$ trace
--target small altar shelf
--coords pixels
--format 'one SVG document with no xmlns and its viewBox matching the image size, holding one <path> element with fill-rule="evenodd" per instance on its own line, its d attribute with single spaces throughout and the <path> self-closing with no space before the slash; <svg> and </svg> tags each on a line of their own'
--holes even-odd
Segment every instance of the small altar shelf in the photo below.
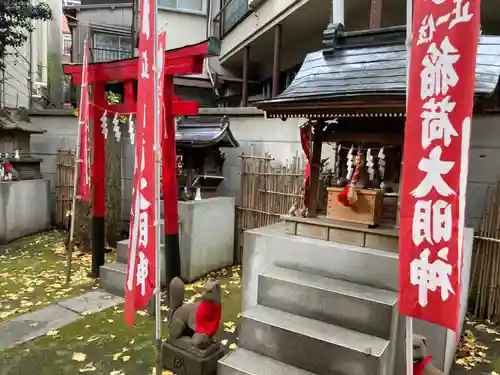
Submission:
<svg viewBox="0 0 500 375">
<path fill-rule="evenodd" d="M 281 219 L 285 221 L 285 230 L 287 234 L 295 235 L 324 240 L 329 241 L 394 252 L 398 252 L 399 248 L 399 231 L 393 227 L 387 227 L 369 228 L 364 225 L 358 225 L 330 219 L 326 217 L 307 218 L 292 216 L 282 216 Z"/>
</svg>

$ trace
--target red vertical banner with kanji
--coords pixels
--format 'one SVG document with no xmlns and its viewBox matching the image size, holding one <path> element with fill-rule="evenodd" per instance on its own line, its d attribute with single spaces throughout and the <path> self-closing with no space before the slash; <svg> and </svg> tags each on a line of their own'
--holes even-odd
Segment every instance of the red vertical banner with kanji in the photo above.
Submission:
<svg viewBox="0 0 500 375">
<path fill-rule="evenodd" d="M 476 60 L 479 32 L 480 0 L 415 0 L 414 5 L 407 115 L 405 134 L 401 198 L 399 260 L 399 310 L 401 314 L 431 322 L 457 331 L 459 323 L 460 296 L 464 221 L 471 121 L 473 105 Z"/>
<path fill-rule="evenodd" d="M 91 173 L 90 160 L 90 148 L 89 105 L 88 74 L 88 39 L 85 39 L 84 44 L 84 55 L 82 71 L 81 93 L 79 113 L 80 129 L 80 152 L 78 194 L 82 200 L 89 201 L 90 199 L 90 177 Z"/>
<path fill-rule="evenodd" d="M 158 109 L 159 113 L 159 127 L 160 145 L 164 136 L 165 128 L 165 114 L 164 91 L 164 86 L 165 62 L 166 40 L 166 31 L 159 33 L 158 38 L 158 53 L 157 57 L 158 67 L 158 89 L 159 105 Z"/>
<path fill-rule="evenodd" d="M 135 311 L 146 306 L 154 294 L 156 275 L 155 252 L 156 248 L 155 239 L 155 163 L 154 140 L 154 94 L 154 72 L 153 61 L 158 47 L 154 42 L 154 35 L 155 31 L 152 17 L 156 7 L 156 0 L 147 0 L 140 3 L 140 22 L 138 57 L 138 79 L 136 125 L 135 159 L 130 224 L 130 231 L 126 280 L 125 311 L 125 319 L 128 325 L 132 326 Z"/>
</svg>

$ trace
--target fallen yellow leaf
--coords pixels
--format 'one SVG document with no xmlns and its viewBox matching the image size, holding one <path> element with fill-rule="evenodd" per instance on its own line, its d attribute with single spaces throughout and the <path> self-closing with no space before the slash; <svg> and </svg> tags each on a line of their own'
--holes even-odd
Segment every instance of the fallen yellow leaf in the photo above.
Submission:
<svg viewBox="0 0 500 375">
<path fill-rule="evenodd" d="M 128 362 L 130 360 L 130 356 L 123 356 L 122 358 L 123 362 Z"/>
<path fill-rule="evenodd" d="M 50 336 L 54 336 L 58 335 L 58 331 L 56 330 L 52 330 L 46 333 L 48 334 L 45 335 Z"/>
<path fill-rule="evenodd" d="M 117 352 L 119 353 L 115 353 L 113 356 L 113 360 L 115 361 L 119 359 L 123 354 L 123 352 Z"/>
<path fill-rule="evenodd" d="M 79 362 L 81 362 L 85 361 L 86 357 L 86 354 L 79 352 L 74 352 L 72 356 L 72 360 Z"/>
<path fill-rule="evenodd" d="M 84 368 L 79 369 L 79 371 L 80 373 L 93 372 L 97 369 L 96 368 L 93 364 L 89 364 Z"/>
<path fill-rule="evenodd" d="M 115 370 L 111 371 L 109 375 L 122 375 L 124 374 L 122 370 Z"/>
<path fill-rule="evenodd" d="M 231 343 L 233 344 L 230 344 L 229 349 L 233 350 L 237 348 L 237 345 L 235 343 Z"/>
</svg>

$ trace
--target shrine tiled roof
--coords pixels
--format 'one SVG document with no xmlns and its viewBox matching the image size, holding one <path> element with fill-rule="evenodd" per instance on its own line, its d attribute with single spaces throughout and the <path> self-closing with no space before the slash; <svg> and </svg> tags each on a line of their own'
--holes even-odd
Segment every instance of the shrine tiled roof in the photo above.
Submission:
<svg viewBox="0 0 500 375">
<path fill-rule="evenodd" d="M 307 54 L 299 71 L 292 82 L 284 92 L 272 99 L 257 103 L 257 107 L 264 109 L 269 117 L 277 117 L 293 113 L 285 108 L 300 107 L 307 103 L 309 107 L 316 103 L 344 100 L 357 100 L 368 97 L 381 97 L 385 100 L 398 100 L 395 98 L 404 98 L 406 93 L 406 74 L 407 54 L 405 41 L 406 37 L 406 27 L 394 27 L 382 29 L 352 32 L 344 32 L 340 29 L 332 31 L 333 25 L 326 30 L 324 36 L 326 49 Z M 495 92 L 500 75 L 500 36 L 480 36 L 477 57 L 475 93 L 478 96 L 488 96 Z M 301 115 L 308 111 L 297 110 L 294 114 Z"/>
<path fill-rule="evenodd" d="M 176 143 L 178 147 L 206 147 L 210 146 L 229 147 L 234 148 L 239 147 L 239 144 L 231 132 L 229 119 L 225 116 L 219 117 L 209 117 L 181 117 L 177 118 Z"/>
</svg>

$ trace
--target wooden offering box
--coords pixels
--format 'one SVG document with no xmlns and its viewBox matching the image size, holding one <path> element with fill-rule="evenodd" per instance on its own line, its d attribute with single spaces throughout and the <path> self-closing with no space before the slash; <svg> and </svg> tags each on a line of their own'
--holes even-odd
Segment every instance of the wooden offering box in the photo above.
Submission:
<svg viewBox="0 0 500 375">
<path fill-rule="evenodd" d="M 382 216 L 383 198 L 384 196 L 382 190 L 356 189 L 357 197 L 357 201 L 352 207 L 347 207 L 338 202 L 337 198 L 344 188 L 338 187 L 331 187 L 326 189 L 328 190 L 328 196 L 327 217 L 335 220 L 371 226 L 375 226 L 379 224 Z"/>
</svg>

